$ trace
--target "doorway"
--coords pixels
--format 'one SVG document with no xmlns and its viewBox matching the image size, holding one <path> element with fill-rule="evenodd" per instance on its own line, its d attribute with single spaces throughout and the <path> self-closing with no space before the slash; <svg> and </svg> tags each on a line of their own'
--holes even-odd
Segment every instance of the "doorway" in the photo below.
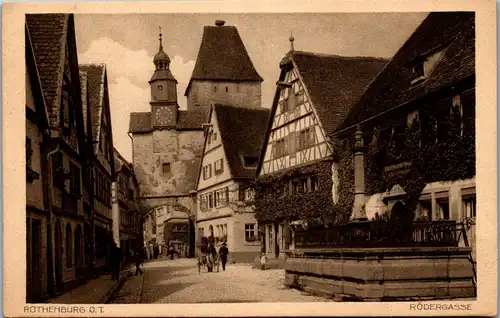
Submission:
<svg viewBox="0 0 500 318">
<path fill-rule="evenodd" d="M 61 225 L 59 220 L 57 220 L 55 224 L 55 259 L 56 291 L 60 293 L 63 289 L 62 278 L 62 255 L 63 251 L 62 246 L 62 240 Z"/>
<path fill-rule="evenodd" d="M 196 245 L 195 239 L 196 241 L 195 234 L 195 228 L 193 220 L 190 217 L 189 220 L 189 225 L 188 223 L 189 229 L 189 252 L 188 257 L 190 258 L 194 258 L 195 256 L 195 243 Z"/>
</svg>

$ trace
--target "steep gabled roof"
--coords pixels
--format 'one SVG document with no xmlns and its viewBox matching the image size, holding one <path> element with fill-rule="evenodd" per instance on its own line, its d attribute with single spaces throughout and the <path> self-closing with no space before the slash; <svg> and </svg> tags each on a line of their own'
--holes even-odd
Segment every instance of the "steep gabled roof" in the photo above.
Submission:
<svg viewBox="0 0 500 318">
<path fill-rule="evenodd" d="M 25 23 L 25 50 L 26 68 L 26 72 L 28 72 L 28 79 L 30 82 L 35 102 L 35 108 L 39 118 L 40 118 L 39 125 L 44 128 L 49 128 L 49 118 L 46 105 L 37 65 L 36 65 L 32 42 L 27 25 Z"/>
<path fill-rule="evenodd" d="M 236 27 L 232 26 L 205 26 L 202 40 L 195 65 L 190 82 L 186 88 L 185 95 L 189 92 L 191 80 L 213 80 L 236 81 L 263 81 L 262 77 L 258 74 L 253 64 Z"/>
<path fill-rule="evenodd" d="M 432 12 L 425 19 L 394 56 L 385 68 L 370 85 L 363 96 L 351 112 L 339 130 L 348 128 L 379 114 L 390 110 L 469 77 L 474 76 L 475 72 L 475 14 L 471 12 Z M 413 78 L 412 63 L 418 59 L 425 58 L 428 54 L 442 50 L 443 53 L 434 68 L 424 81 L 417 84 L 410 84 Z"/>
<path fill-rule="evenodd" d="M 92 135 L 95 154 L 99 148 L 100 132 L 105 100 L 105 88 L 106 68 L 105 64 L 85 64 L 79 65 L 79 69 L 87 74 L 87 83 L 88 99 L 87 104 L 90 110 L 90 117 L 92 129 Z"/>
<path fill-rule="evenodd" d="M 230 169 L 232 178 L 244 178 L 251 179 L 255 178 L 256 170 L 257 166 L 247 168 L 244 164 L 245 157 L 251 157 L 258 160 L 260 156 L 269 119 L 270 110 L 265 108 L 251 109 L 215 104 L 214 109 L 227 162 Z"/>
<path fill-rule="evenodd" d="M 387 63 L 386 59 L 367 57 L 346 57 L 335 55 L 330 55 L 296 51 L 289 53 L 306 88 L 324 130 L 327 135 L 334 131 L 345 119 L 350 110 L 362 95 L 366 88 Z"/>
<path fill-rule="evenodd" d="M 131 112 L 130 114 L 129 131 L 131 133 L 145 133 L 150 132 L 152 131 L 151 112 Z"/>
<path fill-rule="evenodd" d="M 68 24 L 69 14 L 26 14 L 26 23 L 28 27 L 31 38 L 33 49 L 47 108 L 50 126 L 58 129 L 60 121 L 60 98 L 64 69 L 65 45 L 67 40 Z"/>
<path fill-rule="evenodd" d="M 137 180 L 134 172 L 133 165 L 124 158 L 116 148 L 113 149 L 114 157 L 114 164 L 116 173 L 118 173 L 124 168 L 126 168 L 129 172 L 133 178 L 135 183 L 137 184 Z"/>
<path fill-rule="evenodd" d="M 88 107 L 88 93 L 87 88 L 88 90 L 87 72 L 83 71 L 79 71 L 80 79 L 81 91 L 82 105 L 82 109 L 84 125 L 84 132 L 87 137 L 88 135 L 88 128 L 89 128 L 87 119 L 89 114 L 90 114 Z"/>
</svg>

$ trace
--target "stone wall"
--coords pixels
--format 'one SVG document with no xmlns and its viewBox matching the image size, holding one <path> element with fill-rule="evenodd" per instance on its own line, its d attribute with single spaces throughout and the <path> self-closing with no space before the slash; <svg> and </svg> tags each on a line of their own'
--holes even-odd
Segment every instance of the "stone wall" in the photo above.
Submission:
<svg viewBox="0 0 500 318">
<path fill-rule="evenodd" d="M 285 286 L 302 289 L 309 292 L 322 295 L 329 298 L 367 300 L 403 300 L 436 299 L 467 298 L 476 296 L 473 281 L 473 268 L 468 258 L 471 248 L 382 248 L 360 249 L 348 248 L 342 249 L 298 250 L 288 254 L 285 266 L 286 273 Z"/>
<path fill-rule="evenodd" d="M 189 192 L 195 189 L 204 138 L 202 131 L 157 130 L 152 133 L 146 134 L 134 134 L 133 148 L 134 168 L 140 186 L 140 197 L 178 195 L 189 195 Z M 170 163 L 170 173 L 163 173 L 162 167 L 164 163 Z"/>
<path fill-rule="evenodd" d="M 239 107 L 252 108 L 257 108 L 261 107 L 261 82 L 236 82 L 214 81 L 206 81 L 192 80 L 188 97 L 187 95 L 188 110 L 197 109 L 201 107 L 208 109 L 212 103 L 217 103 Z"/>
</svg>

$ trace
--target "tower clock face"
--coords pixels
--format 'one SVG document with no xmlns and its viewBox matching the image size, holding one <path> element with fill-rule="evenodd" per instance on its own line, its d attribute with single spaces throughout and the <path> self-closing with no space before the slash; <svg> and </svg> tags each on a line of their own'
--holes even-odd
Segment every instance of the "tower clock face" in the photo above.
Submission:
<svg viewBox="0 0 500 318">
<path fill-rule="evenodd" d="M 172 109 L 169 107 L 160 107 L 156 109 L 155 117 L 156 119 L 156 124 L 160 126 L 166 126 L 173 125 L 174 118 L 174 114 Z"/>
</svg>

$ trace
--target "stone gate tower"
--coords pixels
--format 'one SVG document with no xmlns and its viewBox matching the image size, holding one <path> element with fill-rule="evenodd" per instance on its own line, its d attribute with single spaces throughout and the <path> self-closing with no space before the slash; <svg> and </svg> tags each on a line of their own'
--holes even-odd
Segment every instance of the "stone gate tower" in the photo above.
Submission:
<svg viewBox="0 0 500 318">
<path fill-rule="evenodd" d="M 151 92 L 150 111 L 130 113 L 129 133 L 132 139 L 133 159 L 134 168 L 140 187 L 140 208 L 147 213 L 144 225 L 146 246 L 155 241 L 159 244 L 166 244 L 172 228 L 177 230 L 175 237 L 185 237 L 177 240 L 180 248 L 188 248 L 190 257 L 194 255 L 194 229 L 196 210 L 196 185 L 205 138 L 203 130 L 211 105 L 218 103 L 241 107 L 256 108 L 261 106 L 261 85 L 262 79 L 256 71 L 245 48 L 236 28 L 232 26 L 224 26 L 224 21 L 217 21 L 215 26 L 205 26 L 202 41 L 193 73 L 185 94 L 187 98 L 187 110 L 180 110 L 177 101 L 177 82 L 170 69 L 170 59 L 163 47 L 163 39 L 160 31 L 159 48 L 153 59 L 154 72 L 149 82 Z M 186 228 L 190 229 L 184 234 L 179 236 L 177 232 Z"/>
</svg>

